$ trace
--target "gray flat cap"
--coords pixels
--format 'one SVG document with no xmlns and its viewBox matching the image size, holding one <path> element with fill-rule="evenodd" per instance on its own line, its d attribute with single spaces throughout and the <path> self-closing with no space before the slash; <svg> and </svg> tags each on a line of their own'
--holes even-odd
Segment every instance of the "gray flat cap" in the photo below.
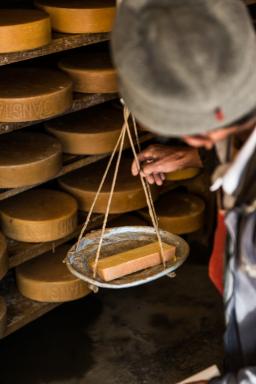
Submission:
<svg viewBox="0 0 256 384">
<path fill-rule="evenodd" d="M 242 0 L 123 0 L 119 8 L 112 36 L 113 59 L 118 71 L 121 94 L 130 110 L 140 122 L 150 130 L 166 136 L 180 136 L 184 134 L 197 134 L 228 125 L 251 112 L 256 106 L 256 42 L 254 29 L 248 12 Z"/>
</svg>

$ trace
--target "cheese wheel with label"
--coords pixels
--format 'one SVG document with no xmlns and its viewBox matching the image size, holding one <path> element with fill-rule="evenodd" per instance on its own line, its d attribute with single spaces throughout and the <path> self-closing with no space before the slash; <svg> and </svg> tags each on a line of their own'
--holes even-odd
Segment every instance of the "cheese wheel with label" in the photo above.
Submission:
<svg viewBox="0 0 256 384">
<path fill-rule="evenodd" d="M 46 123 L 47 130 L 59 139 L 65 153 L 83 155 L 94 155 L 112 152 L 117 142 L 123 123 L 123 115 L 122 111 L 108 104 L 104 104 L 99 106 L 94 107 L 53 120 Z"/>
<path fill-rule="evenodd" d="M 35 5 L 47 12 L 50 16 L 52 26 L 55 31 L 66 33 L 90 33 L 111 32 L 116 12 L 116 7 L 115 0 L 41 0 L 37 0 Z"/>
<path fill-rule="evenodd" d="M 0 280 L 4 277 L 8 270 L 8 260 L 7 249 L 7 245 L 6 240 L 2 233 L 0 233 Z"/>
<path fill-rule="evenodd" d="M 63 262 L 70 248 L 70 245 L 65 245 L 57 248 L 55 252 L 49 252 L 43 255 L 25 263 L 16 268 L 16 280 L 17 286 L 22 295 L 30 299 L 41 302 L 64 302 L 78 299 L 85 296 L 91 292 L 86 283 L 77 278 L 69 272 L 65 263 Z"/>
<path fill-rule="evenodd" d="M 0 53 L 6 53 L 22 51 L 36 49 L 51 43 L 51 28 L 49 16 L 43 11 L 31 9 L 0 9 Z"/>
<path fill-rule="evenodd" d="M 59 65 L 60 69 L 66 72 L 72 79 L 74 83 L 74 89 L 76 92 L 87 93 L 114 93 L 118 91 L 117 73 L 112 64 L 109 52 L 106 50 L 88 50 L 81 53 L 74 53 L 60 61 Z"/>
<path fill-rule="evenodd" d="M 59 182 L 61 187 L 73 195 L 77 199 L 80 209 L 87 212 L 91 206 L 107 165 L 107 161 L 104 160 L 78 170 L 62 177 Z M 147 204 L 143 188 L 140 179 L 131 175 L 131 160 L 129 160 L 124 158 L 121 163 L 110 209 L 110 214 L 123 213 L 136 210 L 145 207 Z M 113 167 L 112 167 L 102 189 L 94 208 L 94 212 L 99 213 L 105 213 L 113 178 Z M 157 187 L 152 187 L 152 193 L 154 200 L 157 196 Z"/>
<path fill-rule="evenodd" d="M 44 189 L 34 189 L 10 198 L 0 203 L 0 216 L 2 229 L 5 235 L 13 239 L 18 241 L 35 243 L 40 242 L 45 242 L 57 240 L 66 236 L 73 232 L 76 228 L 77 224 L 77 204 L 75 199 L 71 196 L 65 193 L 59 191 Z"/>
<path fill-rule="evenodd" d="M 64 112 L 72 106 L 72 81 L 65 74 L 60 71 L 44 68 L 3 67 L 0 72 L 0 122 L 19 122 L 34 121 L 49 118 Z"/>
<path fill-rule="evenodd" d="M 3 297 L 0 296 L 0 339 L 4 337 L 6 327 L 7 319 L 7 309 L 5 301 L 3 298 Z"/>
<path fill-rule="evenodd" d="M 199 174 L 200 172 L 200 168 L 196 168 L 190 167 L 192 168 L 188 168 L 180 170 L 173 172 L 167 173 L 165 176 L 167 181 L 176 181 L 187 180 L 193 178 Z"/>
<path fill-rule="evenodd" d="M 159 227 L 164 230 L 168 231 L 175 234 L 185 234 L 194 232 L 198 230 L 203 226 L 204 220 L 205 204 L 203 200 L 195 195 L 189 193 L 174 191 L 172 191 L 160 197 L 160 198 L 155 205 L 156 212 L 159 222 Z M 145 211 L 143 211 L 143 216 L 149 220 L 150 220 L 148 213 Z"/>
<path fill-rule="evenodd" d="M 62 150 L 60 142 L 53 137 L 42 133 L 26 132 L 16 132 L 0 136 L 0 188 L 15 188 L 44 182 L 54 176 L 60 171 L 62 164 Z"/>
</svg>

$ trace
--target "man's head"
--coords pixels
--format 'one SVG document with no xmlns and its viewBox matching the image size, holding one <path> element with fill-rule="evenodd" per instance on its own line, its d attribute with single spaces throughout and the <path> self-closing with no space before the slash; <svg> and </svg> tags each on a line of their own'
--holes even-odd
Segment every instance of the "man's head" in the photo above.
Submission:
<svg viewBox="0 0 256 384">
<path fill-rule="evenodd" d="M 256 43 L 254 30 L 247 10 L 242 0 L 126 0 L 120 6 L 112 38 L 113 54 L 120 81 L 120 91 L 128 107 L 142 125 L 161 135 L 185 137 L 186 142 L 193 138 L 196 146 L 195 139 L 205 138 L 209 147 L 217 138 L 225 136 L 228 132 L 227 127 L 236 131 L 242 124 L 233 124 L 256 109 L 256 73 L 255 69 L 256 57 Z"/>
</svg>

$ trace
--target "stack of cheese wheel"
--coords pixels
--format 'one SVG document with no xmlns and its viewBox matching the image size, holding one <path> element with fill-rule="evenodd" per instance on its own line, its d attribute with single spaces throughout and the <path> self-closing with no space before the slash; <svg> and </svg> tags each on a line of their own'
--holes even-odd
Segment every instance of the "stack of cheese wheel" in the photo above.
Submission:
<svg viewBox="0 0 256 384">
<path fill-rule="evenodd" d="M 7 244 L 5 238 L 1 232 L 0 234 L 0 279 L 2 279 L 4 277 L 8 270 L 8 261 L 7 248 Z"/>
<path fill-rule="evenodd" d="M 117 73 L 112 64 L 109 51 L 107 50 L 100 49 L 98 50 L 86 50 L 81 53 L 72 54 L 59 62 L 59 67 L 71 77 L 74 83 L 74 89 L 76 92 L 87 93 L 114 93 L 118 91 L 117 77 Z"/>
<path fill-rule="evenodd" d="M 4 337 L 6 327 L 7 317 L 7 309 L 6 304 L 3 298 L 0 295 L 0 338 Z"/>
<path fill-rule="evenodd" d="M 124 158 L 121 162 L 111 206 L 110 209 L 110 213 L 114 214 L 119 213 L 123 213 L 139 209 L 145 207 L 147 204 L 143 188 L 140 179 L 131 175 L 131 160 Z M 88 211 L 91 206 L 107 165 L 107 161 L 104 160 L 91 165 L 69 174 L 59 180 L 61 187 L 75 196 L 79 204 L 79 208 L 84 211 Z M 99 213 L 105 213 L 109 196 L 114 173 L 113 166 L 108 175 L 94 208 L 94 212 Z M 152 190 L 153 199 L 157 197 L 157 189 L 154 187 Z"/>
<path fill-rule="evenodd" d="M 13 188 L 25 186 L 43 182 L 54 176 L 60 171 L 62 163 L 62 151 L 61 144 L 54 138 L 46 134 L 29 132 L 14 132 L 0 137 L 0 188 Z"/>
<path fill-rule="evenodd" d="M 72 105 L 72 81 L 63 72 L 45 68 L 11 67 L 1 69 L 0 74 L 0 122 L 17 122 L 34 121 L 48 118 L 66 111 Z"/>
<path fill-rule="evenodd" d="M 5 235 L 15 240 L 34 243 L 39 242 L 44 242 L 57 240 L 70 234 L 76 229 L 77 223 L 77 204 L 74 198 L 65 193 L 59 191 L 44 189 L 37 189 L 28 191 L 3 201 L 0 205 L 0 216 L 2 229 Z"/>
<path fill-rule="evenodd" d="M 187 180 L 193 178 L 199 174 L 200 172 L 200 168 L 192 167 L 190 168 L 188 168 L 180 170 L 173 172 L 168 173 L 165 175 L 167 181 L 178 181 Z"/>
<path fill-rule="evenodd" d="M 204 222 L 204 218 L 205 204 L 203 200 L 195 195 L 188 193 L 184 192 L 172 191 L 160 197 L 155 206 L 160 228 L 175 234 L 186 234 L 194 232 L 198 230 L 202 227 Z M 144 217 L 150 220 L 148 213 L 144 210 L 142 213 Z"/>
<path fill-rule="evenodd" d="M 45 46 L 51 42 L 51 29 L 49 16 L 44 12 L 39 10 L 25 9 L 2 9 L 0 12 L 0 53 L 8 53 L 29 50 Z"/>
<path fill-rule="evenodd" d="M 16 280 L 19 291 L 26 297 L 33 300 L 43 302 L 62 302 L 74 300 L 84 297 L 90 292 L 88 285 L 77 278 L 70 273 L 63 261 L 65 258 L 70 247 L 69 245 L 58 247 L 54 253 L 50 252 L 23 264 L 16 268 Z"/>
<path fill-rule="evenodd" d="M 111 32 L 116 12 L 115 0 L 40 0 L 36 0 L 36 5 L 47 12 L 50 16 L 52 26 L 55 31 L 66 33 L 90 33 Z"/>
<path fill-rule="evenodd" d="M 81 154 L 93 155 L 107 153 L 111 152 L 114 148 L 120 134 L 123 121 L 123 116 L 122 111 L 114 107 L 108 103 L 102 105 L 90 108 L 58 119 L 52 120 L 46 123 L 47 130 L 59 139 L 65 153 L 83 155 Z"/>
</svg>

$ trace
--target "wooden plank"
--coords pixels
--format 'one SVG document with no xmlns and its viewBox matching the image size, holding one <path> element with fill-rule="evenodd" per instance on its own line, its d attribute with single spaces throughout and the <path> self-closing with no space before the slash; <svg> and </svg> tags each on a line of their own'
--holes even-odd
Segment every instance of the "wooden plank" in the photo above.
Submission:
<svg viewBox="0 0 256 384">
<path fill-rule="evenodd" d="M 5 54 L 0 54 L 0 66 L 31 59 L 48 55 L 64 51 L 71 49 L 93 44 L 109 40 L 109 33 L 85 34 L 68 34 L 54 33 L 52 43 L 46 46 L 36 49 L 21 52 L 17 52 Z"/>
<path fill-rule="evenodd" d="M 69 110 L 65 111 L 61 116 L 74 112 L 94 106 L 117 98 L 117 94 L 87 94 L 75 93 L 74 98 L 72 106 Z M 18 123 L 4 123 L 0 122 L 0 134 L 4 134 L 27 127 L 35 125 L 43 122 L 49 120 L 54 119 L 51 117 L 46 119 L 38 121 Z M 57 115 L 53 118 L 58 117 Z"/>
</svg>

